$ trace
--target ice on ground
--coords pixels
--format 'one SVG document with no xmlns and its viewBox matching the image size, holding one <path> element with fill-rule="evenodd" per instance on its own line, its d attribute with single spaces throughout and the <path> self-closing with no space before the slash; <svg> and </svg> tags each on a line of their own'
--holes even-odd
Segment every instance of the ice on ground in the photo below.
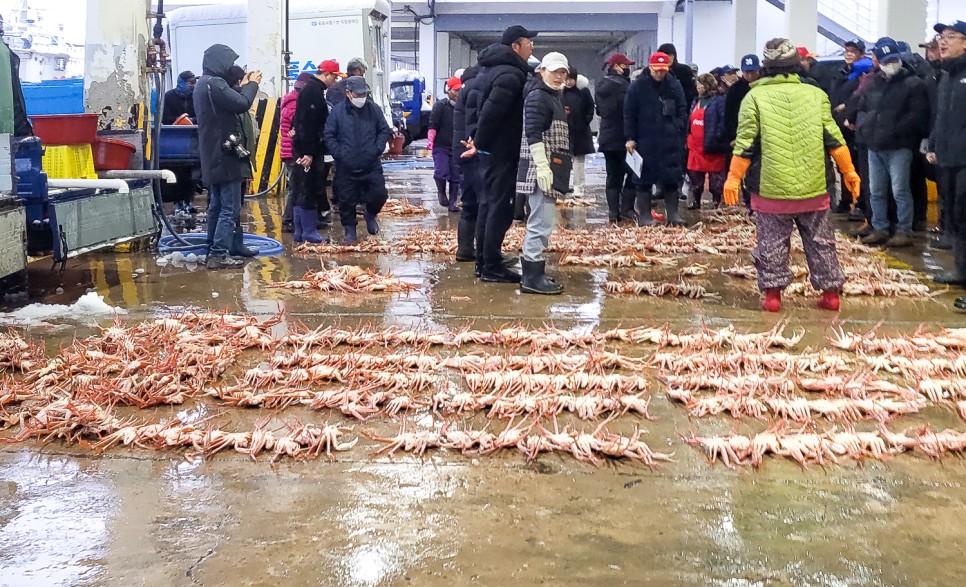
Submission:
<svg viewBox="0 0 966 587">
<path fill-rule="evenodd" d="M 52 304 L 32 304 L 9 313 L 0 313 L 0 324 L 27 325 L 33 325 L 55 320 L 61 320 L 84 321 L 90 318 L 109 316 L 117 314 L 127 314 L 126 310 L 111 306 L 105 302 L 104 297 L 94 292 L 88 292 L 81 297 L 72 305 Z"/>
</svg>

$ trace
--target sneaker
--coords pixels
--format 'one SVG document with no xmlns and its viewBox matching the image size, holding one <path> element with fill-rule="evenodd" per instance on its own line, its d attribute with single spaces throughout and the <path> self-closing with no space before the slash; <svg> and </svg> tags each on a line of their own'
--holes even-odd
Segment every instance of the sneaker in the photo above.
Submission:
<svg viewBox="0 0 966 587">
<path fill-rule="evenodd" d="M 903 248 L 911 246 L 914 242 L 911 236 L 903 233 L 897 233 L 885 242 L 884 246 L 890 248 Z"/>
<path fill-rule="evenodd" d="M 872 230 L 869 234 L 861 239 L 861 244 L 872 246 L 882 245 L 891 239 L 888 231 Z"/>
<path fill-rule="evenodd" d="M 244 261 L 240 259 L 226 255 L 209 255 L 206 260 L 206 267 L 211 270 L 238 268 L 244 265 Z"/>
</svg>

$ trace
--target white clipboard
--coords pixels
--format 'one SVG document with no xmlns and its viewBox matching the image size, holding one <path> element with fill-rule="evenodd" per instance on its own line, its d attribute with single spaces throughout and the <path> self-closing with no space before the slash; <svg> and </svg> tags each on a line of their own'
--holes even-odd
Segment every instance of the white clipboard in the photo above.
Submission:
<svg viewBox="0 0 966 587">
<path fill-rule="evenodd" d="M 626 157 L 626 164 L 639 179 L 641 177 L 644 160 L 638 151 L 634 150 L 633 152 L 629 152 Z"/>
</svg>

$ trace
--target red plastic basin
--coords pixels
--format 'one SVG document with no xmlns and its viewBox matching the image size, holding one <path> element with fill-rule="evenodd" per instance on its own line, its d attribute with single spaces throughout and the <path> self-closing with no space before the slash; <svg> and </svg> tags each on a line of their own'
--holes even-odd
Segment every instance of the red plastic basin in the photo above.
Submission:
<svg viewBox="0 0 966 587">
<path fill-rule="evenodd" d="M 136 151 L 135 147 L 124 141 L 113 139 L 99 138 L 95 138 L 92 147 L 95 171 L 107 171 L 126 170 L 130 168 L 130 163 L 131 157 Z"/>
<path fill-rule="evenodd" d="M 73 115 L 48 115 L 31 117 L 34 134 L 40 138 L 45 145 L 69 145 L 90 144 L 94 142 L 96 135 L 100 114 L 75 114 Z"/>
</svg>

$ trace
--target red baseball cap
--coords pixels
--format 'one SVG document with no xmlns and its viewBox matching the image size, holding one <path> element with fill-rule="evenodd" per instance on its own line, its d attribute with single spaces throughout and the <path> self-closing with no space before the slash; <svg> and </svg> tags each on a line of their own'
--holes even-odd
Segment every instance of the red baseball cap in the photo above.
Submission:
<svg viewBox="0 0 966 587">
<path fill-rule="evenodd" d="M 318 73 L 330 73 L 335 74 L 341 77 L 345 77 L 345 74 L 340 71 L 340 66 L 337 60 L 325 60 L 320 63 L 317 70 Z"/>
<path fill-rule="evenodd" d="M 671 65 L 671 59 L 668 54 L 661 52 L 656 52 L 650 56 L 649 67 L 655 70 L 669 70 Z"/>
<path fill-rule="evenodd" d="M 462 80 L 458 77 L 451 77 L 446 83 L 447 88 L 451 90 L 458 91 L 462 88 Z"/>
<path fill-rule="evenodd" d="M 798 46 L 797 50 L 802 59 L 811 58 L 816 58 L 817 55 L 809 52 L 807 48 L 802 46 Z"/>
<path fill-rule="evenodd" d="M 612 67 L 618 65 L 622 65 L 626 66 L 635 65 L 635 62 L 630 60 L 625 54 L 621 53 L 615 53 L 609 57 L 607 61 L 607 65 Z"/>
</svg>

